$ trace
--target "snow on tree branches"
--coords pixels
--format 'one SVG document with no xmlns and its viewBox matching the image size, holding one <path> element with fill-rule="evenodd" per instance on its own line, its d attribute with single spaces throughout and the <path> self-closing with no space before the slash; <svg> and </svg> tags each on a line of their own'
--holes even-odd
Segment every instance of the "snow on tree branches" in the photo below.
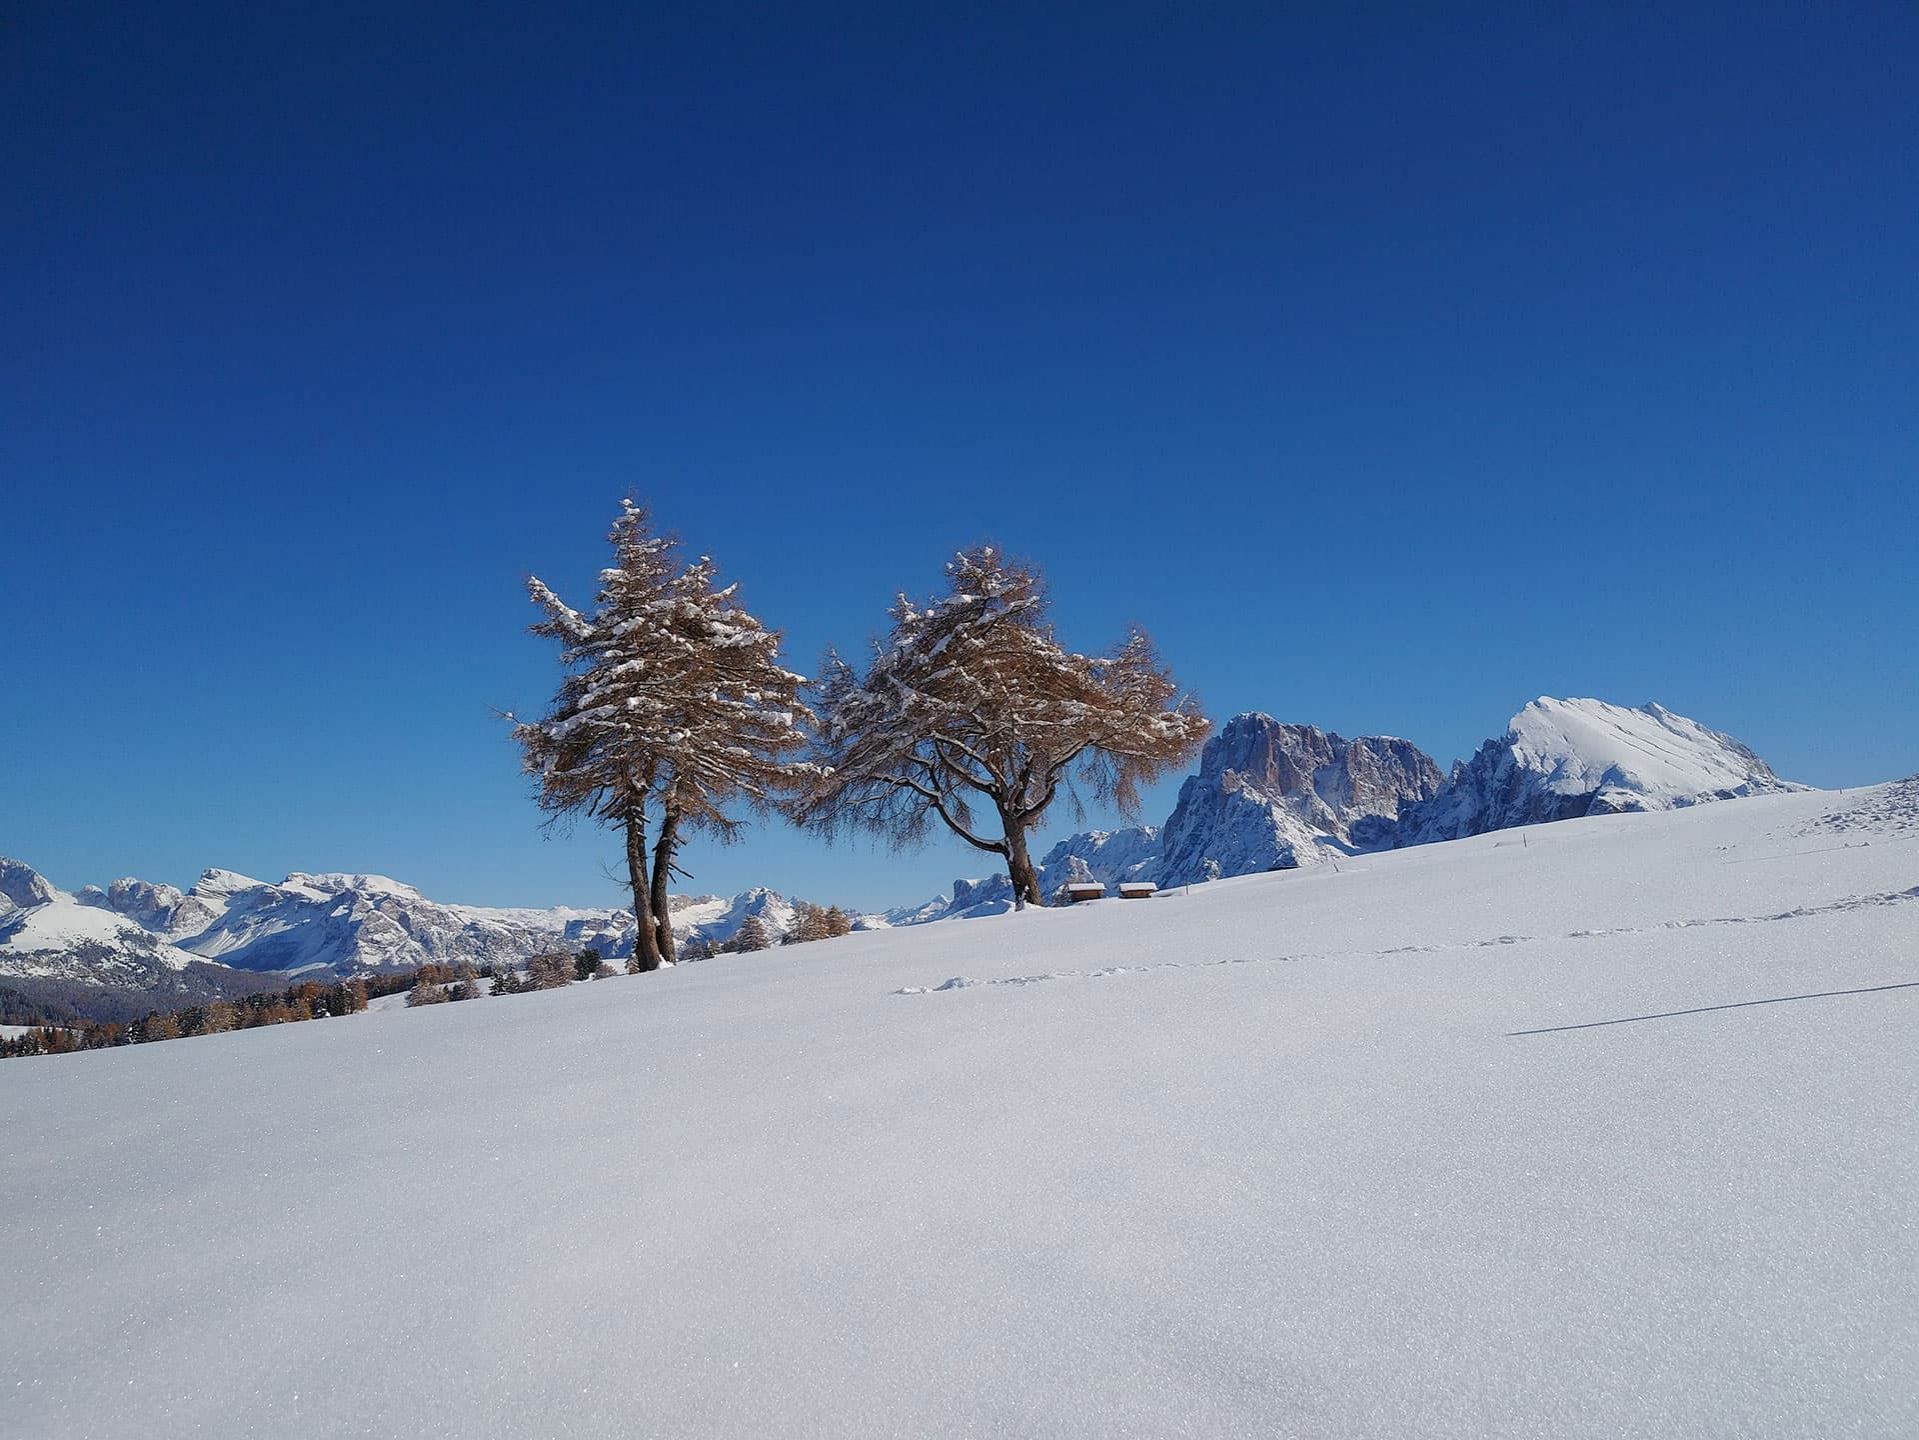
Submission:
<svg viewBox="0 0 1919 1440">
<path fill-rule="evenodd" d="M 710 558 L 681 565 L 674 540 L 653 533 L 647 512 L 629 499 L 611 530 L 614 563 L 602 572 L 595 610 L 589 615 L 573 609 L 537 577 L 528 577 L 528 592 L 546 614 L 531 630 L 560 642 L 566 674 L 545 717 L 515 725 L 525 771 L 537 779 L 539 805 L 555 815 L 584 814 L 623 830 L 636 924 L 635 957 L 644 971 L 674 959 L 667 893 L 678 850 L 688 831 L 704 831 L 728 842 L 738 833 L 737 806 L 764 811 L 808 769 L 793 757 L 805 746 L 802 723 L 814 719 L 799 697 L 806 680 L 778 665 L 780 636 L 739 605 L 736 586 L 720 586 Z M 658 816 L 649 851 L 649 816 Z"/>
<path fill-rule="evenodd" d="M 1044 904 L 1026 840 L 1063 789 L 1078 811 L 1081 788 L 1130 815 L 1136 811 L 1141 788 L 1193 757 L 1211 726 L 1190 696 L 1181 695 L 1146 634 L 1136 628 L 1111 656 L 1069 653 L 1054 637 L 1040 572 L 984 547 L 963 552 L 947 566 L 948 594 L 919 607 L 902 595 L 891 612 L 892 628 L 863 675 L 834 653 L 828 655 L 819 687 L 816 767 L 787 809 L 796 822 L 831 835 L 851 828 L 878 832 L 896 844 L 917 843 L 935 818 L 974 848 L 1004 857 L 1018 904 Z"/>
</svg>

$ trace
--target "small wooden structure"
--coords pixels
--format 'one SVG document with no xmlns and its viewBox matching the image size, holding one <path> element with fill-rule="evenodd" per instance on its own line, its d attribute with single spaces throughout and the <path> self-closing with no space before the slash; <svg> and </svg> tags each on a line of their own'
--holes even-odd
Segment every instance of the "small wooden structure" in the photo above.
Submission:
<svg viewBox="0 0 1919 1440">
<path fill-rule="evenodd" d="M 1130 899 L 1149 898 L 1156 893 L 1156 885 L 1151 882 L 1124 882 L 1119 885 L 1119 894 L 1122 899 Z"/>
<path fill-rule="evenodd" d="M 1104 897 L 1106 888 L 1103 883 L 1093 882 L 1070 883 L 1065 886 L 1066 895 L 1070 903 L 1078 903 L 1096 900 Z"/>
</svg>

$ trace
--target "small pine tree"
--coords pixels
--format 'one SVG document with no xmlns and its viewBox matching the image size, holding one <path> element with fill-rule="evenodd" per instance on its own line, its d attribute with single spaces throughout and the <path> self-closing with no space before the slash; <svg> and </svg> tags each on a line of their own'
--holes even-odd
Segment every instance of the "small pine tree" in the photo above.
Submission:
<svg viewBox="0 0 1919 1440">
<path fill-rule="evenodd" d="M 599 952 L 591 947 L 581 951 L 575 958 L 575 971 L 574 978 L 578 981 L 588 981 L 595 977 L 602 964 Z"/>
<path fill-rule="evenodd" d="M 540 990 L 564 987 L 573 981 L 575 970 L 573 958 L 562 953 L 550 953 L 533 956 L 528 962 L 527 969 L 528 988 Z"/>
<path fill-rule="evenodd" d="M 830 938 L 837 938 L 851 933 L 853 929 L 853 921 L 837 904 L 829 907 L 825 913 L 825 923 L 826 935 Z"/>
<path fill-rule="evenodd" d="M 768 949 L 771 943 L 765 927 L 758 915 L 748 915 L 742 922 L 731 942 L 730 949 L 736 953 L 750 953 Z"/>
</svg>

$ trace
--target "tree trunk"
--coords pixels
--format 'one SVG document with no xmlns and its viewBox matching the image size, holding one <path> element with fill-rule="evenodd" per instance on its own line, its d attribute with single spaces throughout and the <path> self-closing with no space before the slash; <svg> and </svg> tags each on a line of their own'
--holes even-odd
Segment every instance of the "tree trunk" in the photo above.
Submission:
<svg viewBox="0 0 1919 1440">
<path fill-rule="evenodd" d="M 652 888 L 649 878 L 645 815 L 642 808 L 636 803 L 628 809 L 625 818 L 625 847 L 636 927 L 634 942 L 634 956 L 641 971 L 657 970 L 661 964 L 658 934 L 653 915 Z"/>
<path fill-rule="evenodd" d="M 1003 815 L 1008 873 L 1012 884 L 1016 909 L 1022 909 L 1029 903 L 1044 907 L 1045 900 L 1040 890 L 1038 875 L 1030 856 L 1025 826 L 1017 820 Z"/>
<path fill-rule="evenodd" d="M 651 906 L 658 950 L 662 962 L 676 963 L 676 951 L 673 938 L 669 894 L 673 857 L 679 842 L 679 815 L 669 807 L 663 815 L 653 855 Z"/>
</svg>

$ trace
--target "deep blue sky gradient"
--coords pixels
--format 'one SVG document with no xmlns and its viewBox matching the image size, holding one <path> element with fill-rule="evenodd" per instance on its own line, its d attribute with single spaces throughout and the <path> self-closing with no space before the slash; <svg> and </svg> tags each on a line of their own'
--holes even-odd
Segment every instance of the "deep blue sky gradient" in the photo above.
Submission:
<svg viewBox="0 0 1919 1440">
<path fill-rule="evenodd" d="M 546 840 L 494 708 L 538 709 L 556 676 L 519 584 L 529 569 L 585 602 L 619 495 L 631 489 L 726 568 L 804 668 L 875 631 L 895 590 L 931 591 L 952 548 L 988 536 L 1048 567 L 1065 638 L 1096 647 L 1139 619 L 1216 717 L 1252 707 L 1354 733 L 1402 733 L 1449 763 L 1539 692 L 1661 702 L 1746 738 L 1784 774 L 1831 786 L 1919 770 L 1919 12 L 1908 4 L 1514 7 L 119 7 L 17 6 L 0 33 L 5 263 L 0 285 L 0 844 L 70 887 L 127 872 L 187 884 L 200 868 L 380 870 L 445 898 L 496 903 L 612 902 L 604 834 Z M 758 883 L 868 906 L 905 899 L 984 867 L 954 841 L 899 859 L 769 829 L 687 857 L 702 890 Z"/>
</svg>

